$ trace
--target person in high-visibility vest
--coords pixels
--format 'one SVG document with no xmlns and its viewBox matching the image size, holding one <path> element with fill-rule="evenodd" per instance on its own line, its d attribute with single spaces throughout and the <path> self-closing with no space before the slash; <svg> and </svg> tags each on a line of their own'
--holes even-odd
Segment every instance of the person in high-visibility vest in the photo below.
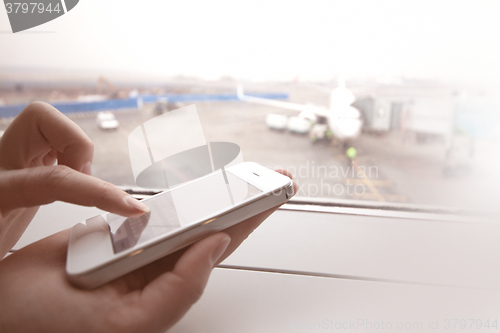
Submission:
<svg viewBox="0 0 500 333">
<path fill-rule="evenodd" d="M 348 166 L 351 166 L 352 164 L 352 163 L 356 157 L 357 153 L 357 150 L 353 147 L 351 147 L 346 150 L 346 155 L 348 159 Z"/>
</svg>

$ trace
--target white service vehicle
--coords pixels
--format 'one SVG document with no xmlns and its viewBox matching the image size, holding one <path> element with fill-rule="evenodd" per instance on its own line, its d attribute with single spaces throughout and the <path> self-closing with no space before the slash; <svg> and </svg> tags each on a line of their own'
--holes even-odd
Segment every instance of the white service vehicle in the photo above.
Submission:
<svg viewBox="0 0 500 333">
<path fill-rule="evenodd" d="M 104 112 L 100 112 L 97 114 L 96 123 L 97 121 L 97 126 L 102 129 L 105 130 L 117 129 L 119 125 L 119 123 L 115 116 L 112 112 L 106 111 Z"/>
<path fill-rule="evenodd" d="M 287 127 L 289 131 L 294 133 L 301 134 L 308 134 L 311 128 L 311 121 L 308 119 L 298 116 L 296 117 L 290 117 L 288 120 Z"/>
<path fill-rule="evenodd" d="M 285 130 L 287 127 L 288 121 L 288 117 L 284 115 L 278 114 L 268 114 L 266 117 L 266 125 L 270 128 L 276 130 Z"/>
</svg>

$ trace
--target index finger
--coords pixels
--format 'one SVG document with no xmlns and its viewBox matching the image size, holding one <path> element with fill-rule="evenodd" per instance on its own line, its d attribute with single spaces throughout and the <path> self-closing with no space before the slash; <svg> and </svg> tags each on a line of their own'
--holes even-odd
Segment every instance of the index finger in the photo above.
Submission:
<svg viewBox="0 0 500 333">
<path fill-rule="evenodd" d="M 52 149 L 56 151 L 59 164 L 66 165 L 78 171 L 83 171 L 86 164 L 91 163 L 93 155 L 93 143 L 83 131 L 82 129 L 51 105 L 41 102 L 35 102 L 28 105 L 12 122 L 5 132 L 0 143 L 0 167 L 9 170 L 29 167 L 32 161 L 39 156 L 47 153 Z"/>
<path fill-rule="evenodd" d="M 100 179 L 78 172 L 68 167 L 62 166 L 44 166 L 15 170 L 3 171 L 0 180 L 0 199 L 2 210 L 10 210 L 15 208 L 36 206 L 50 203 L 58 200 L 85 206 L 95 206 L 104 210 L 124 216 L 135 216 L 148 212 L 149 208 L 117 187 Z"/>
</svg>

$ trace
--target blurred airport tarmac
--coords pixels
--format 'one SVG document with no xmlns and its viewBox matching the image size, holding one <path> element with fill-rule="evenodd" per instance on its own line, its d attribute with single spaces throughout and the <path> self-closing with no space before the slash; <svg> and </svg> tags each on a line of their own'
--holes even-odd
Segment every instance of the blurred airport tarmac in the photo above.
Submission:
<svg viewBox="0 0 500 333">
<path fill-rule="evenodd" d="M 445 147 L 438 143 L 420 144 L 409 142 L 402 136 L 396 133 L 383 136 L 364 134 L 353 143 L 359 153 L 351 166 L 342 149 L 328 142 L 311 143 L 307 135 L 301 135 L 271 130 L 265 124 L 265 116 L 269 113 L 277 113 L 276 108 L 235 101 L 231 102 L 202 102 L 196 104 L 207 141 L 225 141 L 237 143 L 241 147 L 245 161 L 253 161 L 272 168 L 283 167 L 292 170 L 302 188 L 297 196 L 393 202 L 437 206 L 446 206 L 464 209 L 498 211 L 496 199 L 500 193 L 498 179 L 496 155 L 483 152 L 493 149 L 490 142 L 476 142 L 479 151 L 470 168 L 462 173 L 451 176 L 444 175 Z M 142 110 L 115 113 L 121 125 L 116 131 L 103 131 L 96 126 L 95 117 L 87 116 L 71 117 L 88 134 L 95 144 L 94 162 L 92 168 L 93 175 L 118 185 L 135 186 L 128 153 L 128 134 L 143 122 L 154 117 L 153 105 L 145 105 Z M 294 114 L 289 111 L 278 111 L 284 114 Z"/>
</svg>

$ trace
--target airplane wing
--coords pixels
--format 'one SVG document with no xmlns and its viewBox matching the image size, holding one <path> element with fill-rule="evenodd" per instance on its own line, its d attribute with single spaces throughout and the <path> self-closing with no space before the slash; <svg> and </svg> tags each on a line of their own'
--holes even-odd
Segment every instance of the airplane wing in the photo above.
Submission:
<svg viewBox="0 0 500 333">
<path fill-rule="evenodd" d="M 310 105 L 306 105 L 293 103 L 262 98 L 244 95 L 242 86 L 238 85 L 237 90 L 237 95 L 239 100 L 248 102 L 253 103 L 271 106 L 303 112 L 303 111 L 312 112 L 317 116 L 326 117 L 328 116 L 329 112 L 327 109 L 314 106 Z"/>
</svg>

